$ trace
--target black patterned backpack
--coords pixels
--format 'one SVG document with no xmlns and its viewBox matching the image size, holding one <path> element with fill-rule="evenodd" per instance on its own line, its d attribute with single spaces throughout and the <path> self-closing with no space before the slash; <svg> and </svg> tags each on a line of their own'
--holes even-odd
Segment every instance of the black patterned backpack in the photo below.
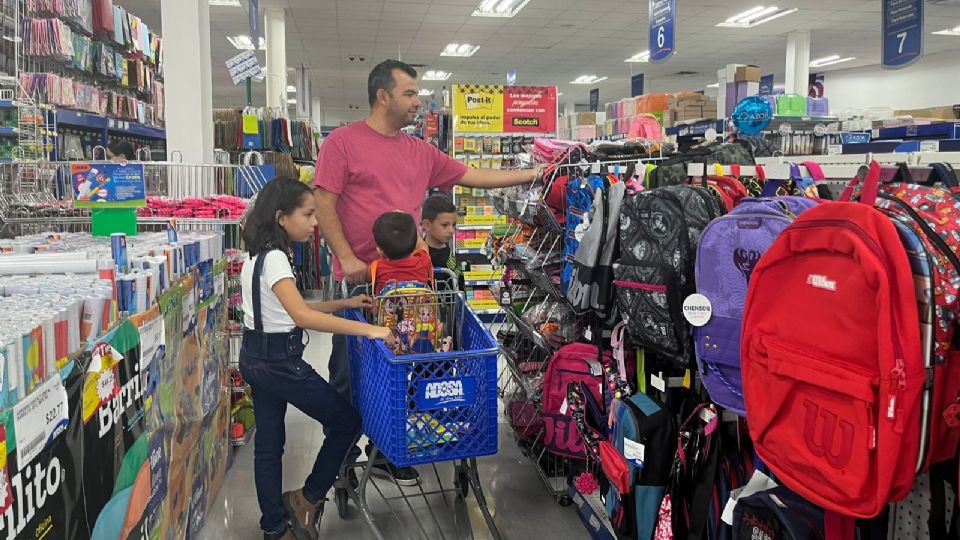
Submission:
<svg viewBox="0 0 960 540">
<path fill-rule="evenodd" d="M 627 197 L 622 204 L 620 222 L 620 260 L 613 266 L 618 311 L 626 326 L 631 342 L 686 367 L 694 360 L 694 349 L 689 325 L 682 315 L 682 305 L 686 297 L 695 292 L 694 265 L 699 238 L 706 225 L 724 213 L 724 206 L 712 190 L 700 186 L 676 185 L 643 192 Z"/>
</svg>

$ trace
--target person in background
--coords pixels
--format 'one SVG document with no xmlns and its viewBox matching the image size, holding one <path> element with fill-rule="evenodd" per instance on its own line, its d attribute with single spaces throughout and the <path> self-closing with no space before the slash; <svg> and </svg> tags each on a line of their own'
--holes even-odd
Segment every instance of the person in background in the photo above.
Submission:
<svg viewBox="0 0 960 540">
<path fill-rule="evenodd" d="M 378 256 L 372 232 L 373 222 L 384 213 L 399 210 L 418 217 L 426 193 L 434 187 L 448 192 L 456 185 L 488 189 L 533 183 L 541 169 L 515 170 L 471 169 L 423 140 L 402 133 L 401 129 L 414 123 L 421 105 L 416 70 L 401 61 L 387 60 L 376 65 L 368 76 L 367 90 L 371 114 L 365 119 L 334 130 L 321 145 L 316 168 L 315 193 L 317 201 L 317 218 L 324 238 L 334 255 L 334 278 L 348 286 L 360 286 L 369 282 L 369 266 Z M 331 384 L 349 398 L 351 391 L 349 365 L 345 336 L 334 334 L 329 369 Z M 419 475 L 414 468 L 398 468 L 387 462 L 374 467 L 373 472 L 392 477 L 399 485 L 410 486 L 419 484 Z M 348 459 L 360 457 L 360 450 L 352 450 Z M 350 482 L 356 486 L 355 475 L 351 474 Z"/>
<path fill-rule="evenodd" d="M 446 195 L 437 195 L 429 196 L 424 202 L 421 213 L 421 226 L 434 268 L 448 268 L 457 276 L 461 275 L 451 244 L 454 235 L 458 217 L 457 209 Z"/>
<path fill-rule="evenodd" d="M 130 142 L 123 140 L 113 140 L 108 145 L 106 151 L 106 155 L 109 160 L 113 162 L 123 163 L 136 160 L 135 150 L 133 146 Z"/>
<path fill-rule="evenodd" d="M 330 314 L 343 309 L 372 307 L 372 299 L 366 296 L 326 302 L 306 303 L 296 287 L 290 243 L 310 238 L 316 225 L 314 196 L 308 186 L 290 178 L 279 178 L 269 182 L 260 192 L 241 233 L 251 259 L 244 264 L 241 273 L 244 326 L 239 362 L 240 373 L 251 388 L 256 410 L 257 427 L 254 444 L 254 476 L 257 496 L 262 515 L 260 522 L 266 540 L 313 540 L 318 538 L 326 494 L 333 485 L 349 449 L 354 447 L 361 434 L 361 419 L 356 409 L 303 359 L 305 329 L 394 341 L 391 329 L 339 318 Z M 323 425 L 327 434 L 302 489 L 282 493 L 282 459 L 285 441 L 285 415 L 290 404 Z"/>
</svg>

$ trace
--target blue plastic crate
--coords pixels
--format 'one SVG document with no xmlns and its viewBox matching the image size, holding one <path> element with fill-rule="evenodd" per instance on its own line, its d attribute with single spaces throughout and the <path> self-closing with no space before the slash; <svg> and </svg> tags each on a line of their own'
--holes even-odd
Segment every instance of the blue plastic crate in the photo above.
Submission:
<svg viewBox="0 0 960 540">
<path fill-rule="evenodd" d="M 463 319 L 459 335 L 460 350 L 448 353 L 395 356 L 380 342 L 364 338 L 348 337 L 348 344 L 354 401 L 363 420 L 363 431 L 392 463 L 402 467 L 497 454 L 498 448 L 497 369 L 498 343 L 459 294 L 456 301 L 457 320 Z M 349 310 L 346 315 L 349 319 L 367 322 L 359 310 Z"/>
</svg>

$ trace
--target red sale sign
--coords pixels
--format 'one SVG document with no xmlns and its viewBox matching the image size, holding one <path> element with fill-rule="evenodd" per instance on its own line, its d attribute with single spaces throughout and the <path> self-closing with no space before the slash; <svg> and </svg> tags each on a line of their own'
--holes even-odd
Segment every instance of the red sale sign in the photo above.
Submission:
<svg viewBox="0 0 960 540">
<path fill-rule="evenodd" d="M 556 133 L 557 107 L 557 94 L 556 87 L 530 86 L 505 86 L 503 90 L 503 97 L 504 117 L 503 128 L 505 132 L 552 133 Z"/>
</svg>

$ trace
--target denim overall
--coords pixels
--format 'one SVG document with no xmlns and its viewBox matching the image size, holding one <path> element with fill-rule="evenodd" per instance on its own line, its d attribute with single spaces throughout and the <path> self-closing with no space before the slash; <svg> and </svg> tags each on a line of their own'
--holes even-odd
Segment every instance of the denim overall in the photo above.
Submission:
<svg viewBox="0 0 960 540">
<path fill-rule="evenodd" d="M 304 495 L 312 502 L 324 498 L 335 480 L 348 450 L 354 447 L 361 434 L 361 419 L 356 409 L 303 360 L 303 329 L 296 328 L 289 332 L 267 333 L 263 331 L 260 290 L 263 267 L 267 252 L 263 250 L 257 258 L 253 271 L 252 300 L 255 329 L 244 328 L 239 363 L 242 376 L 252 389 L 256 422 L 254 452 L 255 482 L 261 513 L 261 530 L 268 532 L 284 532 L 289 515 L 282 502 L 282 458 L 285 441 L 285 414 L 289 403 L 324 426 L 325 437 L 312 469 L 303 486 Z"/>
</svg>

